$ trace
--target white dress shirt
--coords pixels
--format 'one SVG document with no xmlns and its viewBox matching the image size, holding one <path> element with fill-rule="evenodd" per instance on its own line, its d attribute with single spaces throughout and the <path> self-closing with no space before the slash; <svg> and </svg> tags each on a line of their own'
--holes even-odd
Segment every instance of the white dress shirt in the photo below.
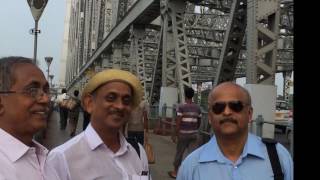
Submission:
<svg viewBox="0 0 320 180">
<path fill-rule="evenodd" d="M 51 168 L 45 166 L 45 162 L 48 152 L 48 150 L 43 146 L 35 141 L 33 141 L 34 146 L 30 147 L 26 145 L 2 129 L 0 127 L 0 180 L 35 180 L 58 179 L 54 171 L 50 170 Z"/>
<path fill-rule="evenodd" d="M 65 99 L 69 99 L 69 96 L 65 93 L 58 95 L 56 99 L 57 104 L 58 103 L 60 103 Z"/>
<path fill-rule="evenodd" d="M 50 152 L 48 157 L 48 161 L 53 167 L 61 180 L 97 180 L 95 179 L 104 180 L 134 180 L 139 179 L 144 180 L 148 180 L 148 176 L 141 176 L 142 172 L 145 171 L 149 173 L 147 156 L 143 147 L 139 143 L 140 151 L 140 159 L 135 149 L 125 140 L 124 136 L 120 132 L 120 149 L 115 153 L 106 146 L 101 139 L 90 123 L 84 132 L 83 132 L 67 142 L 57 147 Z"/>
</svg>

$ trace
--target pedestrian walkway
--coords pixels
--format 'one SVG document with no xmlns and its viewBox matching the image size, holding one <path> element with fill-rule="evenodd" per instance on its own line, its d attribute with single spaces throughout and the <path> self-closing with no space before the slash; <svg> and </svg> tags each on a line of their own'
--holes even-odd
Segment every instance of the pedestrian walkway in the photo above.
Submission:
<svg viewBox="0 0 320 180">
<path fill-rule="evenodd" d="M 58 146 L 70 139 L 70 132 L 68 124 L 67 127 L 65 130 L 60 130 L 59 119 L 59 112 L 54 111 L 51 116 L 49 120 L 48 125 L 46 137 L 47 138 L 43 141 L 43 145 L 49 149 L 50 150 L 57 146 Z M 80 113 L 79 118 L 79 120 L 77 126 L 76 134 L 77 134 L 81 133 L 82 129 L 82 125 L 83 121 L 82 113 Z"/>
</svg>

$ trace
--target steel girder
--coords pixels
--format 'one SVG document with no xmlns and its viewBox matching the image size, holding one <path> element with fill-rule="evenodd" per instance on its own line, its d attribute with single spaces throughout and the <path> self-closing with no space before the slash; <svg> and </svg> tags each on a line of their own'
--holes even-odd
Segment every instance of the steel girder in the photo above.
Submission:
<svg viewBox="0 0 320 180">
<path fill-rule="evenodd" d="M 162 65 L 163 65 L 162 60 L 162 56 L 163 38 L 163 29 L 164 31 L 163 21 L 161 21 L 161 28 L 159 34 L 157 46 L 155 50 L 155 61 L 153 66 L 153 70 L 151 78 L 152 78 L 150 92 L 149 96 L 150 102 L 150 104 L 154 104 L 159 101 L 160 97 L 160 92 L 162 84 L 162 74 L 163 70 Z"/>
<path fill-rule="evenodd" d="M 228 2 L 232 2 L 232 0 L 229 1 L 215 0 L 200 1 L 206 4 L 206 8 L 200 7 L 201 14 L 194 13 L 194 5 L 190 7 L 184 18 L 185 27 L 187 36 L 187 45 L 189 57 L 192 60 L 191 63 L 197 58 L 209 59 L 214 54 L 210 53 L 210 48 L 215 50 L 220 51 L 222 46 L 221 39 L 223 38 L 228 20 L 226 17 L 230 11 L 231 3 L 227 6 Z M 124 16 L 122 21 L 112 30 L 110 28 L 110 22 L 111 0 L 104 0 L 105 4 L 104 17 L 98 21 L 104 21 L 104 40 L 99 43 L 99 36 L 97 50 L 94 52 L 90 51 L 91 47 L 90 38 L 86 38 L 86 45 L 84 45 L 83 55 L 87 54 L 87 58 L 83 57 L 82 63 L 80 56 L 72 61 L 77 61 L 80 71 L 76 70 L 70 61 L 73 55 L 77 55 L 77 52 L 69 53 L 70 57 L 67 64 L 70 64 L 67 71 L 70 75 L 69 77 L 70 87 L 74 82 L 74 80 L 89 68 L 93 66 L 95 61 L 103 59 L 103 53 L 111 53 L 111 45 L 114 40 L 119 39 L 125 42 L 128 27 L 133 21 L 135 24 L 138 18 L 139 23 L 145 24 L 143 19 L 151 16 L 146 16 L 144 12 L 150 9 L 160 9 L 158 8 L 152 8 L 160 5 L 155 5 L 160 1 L 153 0 L 147 1 L 143 0 L 135 1 L 135 4 L 130 4 L 130 0 L 128 0 L 128 8 L 131 12 Z M 206 80 L 215 75 L 216 65 L 215 66 L 216 61 L 213 57 L 212 66 L 200 66 L 194 63 L 190 71 L 192 82 L 196 82 L 194 76 L 198 80 Z M 279 60 L 277 63 L 283 65 L 281 68 L 284 69 L 292 68 L 292 61 L 289 60 L 292 56 L 292 50 L 284 48 L 278 52 Z M 145 54 L 145 65 L 151 60 L 153 55 L 146 51 Z M 88 31 L 93 28 L 84 23 L 86 29 L 83 33 L 83 42 Z M 92 19 L 92 14 L 85 12 L 83 21 L 87 22 L 87 18 Z M 145 40 L 145 51 L 148 46 L 155 48 L 154 43 L 147 42 L 147 37 Z M 90 0 L 85 1 L 81 0 L 85 5 L 86 10 L 90 10 Z M 286 11 L 286 8 L 290 5 L 286 5 L 280 9 L 282 13 L 286 12 L 290 12 L 292 17 L 293 11 Z M 282 18 L 281 24 L 293 24 L 291 23 L 287 23 L 288 19 L 292 22 L 290 18 Z M 162 51 L 160 47 L 160 53 L 157 53 L 156 58 L 160 64 L 160 70 L 161 68 L 161 60 L 157 57 L 162 55 Z M 243 75 L 244 70 L 240 71 L 237 67 L 236 72 L 236 77 Z M 146 73 L 150 71 L 156 73 L 158 68 L 146 68 Z M 238 67 L 245 68 L 245 63 L 239 60 Z M 202 72 L 202 70 L 212 71 L 214 72 L 207 76 L 207 72 Z M 122 51 L 122 60 L 125 60 L 125 50 Z M 160 82 L 160 86 L 162 81 L 156 80 L 156 82 Z M 154 65 L 159 65 L 159 63 L 154 63 Z M 152 80 L 156 77 L 152 75 Z M 288 28 L 286 26 L 281 26 L 280 27 Z M 217 9 L 209 9 L 213 7 Z M 96 12 L 94 16 L 98 16 Z M 288 37 L 288 32 L 285 36 Z M 91 34 L 89 37 L 93 37 Z"/>
<path fill-rule="evenodd" d="M 198 5 L 210 8 L 210 9 L 214 9 L 218 10 L 222 12 L 229 13 L 230 11 L 230 10 L 233 0 L 189 0 L 189 2 L 191 2 L 197 5 Z"/>
<path fill-rule="evenodd" d="M 229 22 L 228 28 L 225 37 L 220 57 L 217 71 L 214 82 L 214 86 L 222 82 L 227 81 L 231 81 L 235 79 L 235 74 L 236 68 L 238 61 L 240 52 L 242 45 L 242 41 L 245 33 L 246 25 L 246 20 L 247 0 L 235 0 L 233 3 L 231 13 L 231 22 Z"/>
<path fill-rule="evenodd" d="M 112 58 L 113 66 L 111 66 L 115 69 L 121 69 L 122 59 L 123 56 L 122 55 L 123 43 L 118 41 L 114 41 L 112 45 L 113 53 Z"/>
<path fill-rule="evenodd" d="M 128 0 L 112 0 L 112 10 L 116 10 L 112 12 L 112 28 L 116 26 L 122 19 L 125 15 L 127 11 Z"/>
<path fill-rule="evenodd" d="M 131 72 L 132 72 L 137 75 L 139 79 L 144 90 L 144 94 L 145 98 L 147 96 L 146 85 L 145 64 L 145 49 L 144 44 L 145 34 L 145 28 L 142 24 L 142 26 L 134 24 L 131 27 L 131 45 L 130 50 L 131 68 Z"/>
<path fill-rule="evenodd" d="M 248 0 L 247 22 L 248 26 L 247 31 L 247 60 L 246 75 L 248 84 L 265 84 L 270 85 L 274 84 L 275 78 L 276 66 L 277 44 L 279 34 L 280 6 L 280 0 Z"/>
<path fill-rule="evenodd" d="M 162 67 L 163 71 L 162 76 L 162 86 L 167 87 L 177 87 L 179 96 L 179 102 L 185 102 L 184 93 L 184 87 L 191 87 L 191 83 L 190 65 L 188 57 L 187 40 L 185 32 L 184 20 L 184 16 L 186 5 L 185 1 L 178 1 L 162 0 L 160 3 L 161 15 L 163 22 L 164 29 L 163 30 L 163 38 L 162 61 L 163 65 Z"/>
</svg>

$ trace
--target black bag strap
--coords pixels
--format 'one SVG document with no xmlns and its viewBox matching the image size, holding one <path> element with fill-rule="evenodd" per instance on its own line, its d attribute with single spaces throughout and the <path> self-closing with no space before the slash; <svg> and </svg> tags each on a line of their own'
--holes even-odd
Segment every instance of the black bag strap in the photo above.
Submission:
<svg viewBox="0 0 320 180">
<path fill-rule="evenodd" d="M 265 143 L 271 164 L 274 175 L 274 180 L 284 180 L 284 175 L 282 171 L 280 162 L 276 148 L 276 145 L 278 142 L 272 139 L 268 138 L 262 138 L 262 142 Z"/>
<path fill-rule="evenodd" d="M 132 146 L 136 151 L 140 159 L 140 150 L 137 140 L 134 138 L 126 138 L 127 142 L 131 144 Z"/>
</svg>

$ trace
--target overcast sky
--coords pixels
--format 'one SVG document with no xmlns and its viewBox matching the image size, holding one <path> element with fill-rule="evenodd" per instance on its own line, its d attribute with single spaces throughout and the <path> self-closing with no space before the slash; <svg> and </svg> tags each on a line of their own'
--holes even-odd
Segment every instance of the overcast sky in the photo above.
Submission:
<svg viewBox="0 0 320 180">
<path fill-rule="evenodd" d="M 33 58 L 34 40 L 34 36 L 29 33 L 30 29 L 34 28 L 34 20 L 26 0 L 2 0 L 0 8 L 0 57 L 11 56 L 23 56 Z M 37 58 L 40 62 L 40 67 L 46 75 L 47 66 L 44 59 L 45 56 L 53 56 L 53 61 L 50 67 L 50 74 L 54 75 L 53 82 L 57 82 L 59 74 L 59 63 L 61 52 L 63 36 L 63 32 L 65 9 L 66 4 L 65 0 L 49 0 L 47 5 L 39 21 L 38 28 L 42 31 L 38 36 Z"/>
<path fill-rule="evenodd" d="M 24 56 L 33 58 L 34 40 L 34 36 L 29 33 L 30 29 L 34 28 L 34 20 L 26 0 L 2 0 L 2 3 L 0 7 L 0 57 L 9 56 Z M 59 71 L 63 37 L 64 22 L 66 2 L 65 0 L 49 0 L 47 5 L 39 21 L 39 28 L 41 32 L 38 36 L 38 47 L 37 58 L 40 62 L 40 67 L 46 75 L 47 66 L 44 60 L 44 56 L 53 56 L 53 61 L 50 67 L 50 71 L 54 76 L 53 82 L 56 83 L 59 78 Z M 277 94 L 282 94 L 282 88 L 283 78 L 281 73 L 276 75 Z M 246 80 L 242 79 L 237 81 L 237 83 L 244 84 Z"/>
</svg>

